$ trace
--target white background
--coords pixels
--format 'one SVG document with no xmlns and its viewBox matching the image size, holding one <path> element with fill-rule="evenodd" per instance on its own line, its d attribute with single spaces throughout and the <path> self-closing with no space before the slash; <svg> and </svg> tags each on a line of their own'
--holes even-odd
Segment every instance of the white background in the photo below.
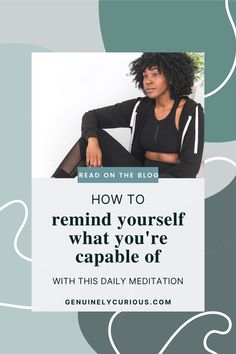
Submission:
<svg viewBox="0 0 236 354">
<path fill-rule="evenodd" d="M 133 311 L 204 311 L 204 179 L 161 179 L 158 183 L 108 184 L 78 184 L 75 179 L 33 179 L 32 202 L 32 247 L 33 262 L 32 275 L 33 292 L 32 297 L 33 310 L 38 311 L 112 311 L 116 310 Z M 129 249 L 140 254 L 140 263 L 103 263 L 97 268 L 92 264 L 75 262 L 76 253 L 109 253 L 114 251 L 114 234 L 144 234 L 147 229 L 153 234 L 166 234 L 169 242 L 165 245 L 152 245 L 148 242 L 143 245 L 121 245 L 120 250 Z M 127 284 L 123 286 L 63 285 L 53 286 L 52 277 L 101 277 L 184 277 L 184 285 L 178 286 L 159 286 L 155 285 L 143 286 L 131 286 Z M 165 216 L 186 211 L 184 226 L 124 226 L 121 230 L 117 229 L 116 216 L 144 215 L 154 216 L 161 215 Z M 66 306 L 64 300 L 77 298 L 102 299 L 132 298 L 139 299 L 172 299 L 172 306 L 116 306 L 112 305 L 100 306 Z M 112 214 L 113 226 L 52 226 L 52 216 L 69 216 L 84 215 L 87 211 L 92 215 L 104 216 L 108 211 Z M 69 239 L 68 234 L 81 234 L 84 229 L 93 235 L 108 232 L 111 241 L 109 245 L 72 245 Z M 91 194 L 124 195 L 121 204 L 91 204 Z M 160 247 L 163 251 L 160 263 L 147 263 L 142 259 L 146 253 L 153 252 Z M 144 194 L 145 200 L 143 204 L 129 204 L 126 194 Z"/>
<path fill-rule="evenodd" d="M 143 96 L 143 92 L 134 87 L 133 77 L 129 76 L 129 63 L 133 60 L 139 57 L 143 53 L 32 53 L 32 177 L 49 178 L 67 153 L 79 138 L 81 133 L 81 118 L 86 111 L 92 109 L 114 104 L 129 99 Z M 198 83 L 195 95 L 195 100 L 203 105 L 203 87 Z"/>
</svg>

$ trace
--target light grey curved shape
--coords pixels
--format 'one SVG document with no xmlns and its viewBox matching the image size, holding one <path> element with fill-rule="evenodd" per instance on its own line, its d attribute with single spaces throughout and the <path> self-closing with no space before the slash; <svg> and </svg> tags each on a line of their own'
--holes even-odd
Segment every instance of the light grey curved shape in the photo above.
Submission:
<svg viewBox="0 0 236 354">
<path fill-rule="evenodd" d="M 93 1 L 5 1 L 0 3 L 1 10 L 0 13 L 0 43 L 25 43 L 37 45 L 44 47 L 49 48 L 53 51 L 78 51 L 82 52 L 99 51 L 105 51 L 100 28 L 99 15 L 99 7 L 98 0 Z"/>
<path fill-rule="evenodd" d="M 205 197 L 207 198 L 217 193 L 225 188 L 235 178 L 236 174 L 236 168 L 231 164 L 227 162 L 219 160 L 220 161 L 213 161 L 205 164 Z M 223 157 L 228 158 L 236 162 L 236 141 L 229 142 L 223 142 L 209 143 L 205 143 L 204 148 L 204 158 L 205 160 L 210 158 L 220 156 L 218 157 Z"/>
</svg>

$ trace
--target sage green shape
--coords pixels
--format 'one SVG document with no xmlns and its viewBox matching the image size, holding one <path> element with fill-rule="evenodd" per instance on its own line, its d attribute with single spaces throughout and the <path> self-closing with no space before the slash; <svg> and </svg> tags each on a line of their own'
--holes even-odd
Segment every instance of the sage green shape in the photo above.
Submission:
<svg viewBox="0 0 236 354">
<path fill-rule="evenodd" d="M 206 311 L 220 311 L 228 315 L 234 321 L 236 317 L 235 300 L 235 270 L 236 264 L 235 251 L 236 247 L 235 222 L 236 177 L 223 191 L 206 200 L 206 307 Z M 158 353 L 170 337 L 183 322 L 197 314 L 189 312 L 167 312 L 163 313 L 153 312 L 122 312 L 115 318 L 112 328 L 113 339 L 120 353 L 125 354 L 144 354 Z M 165 350 L 165 354 L 205 354 L 206 351 L 203 346 L 203 337 L 210 331 L 214 329 L 223 331 L 228 328 L 228 322 L 220 316 L 211 315 L 192 322 L 181 331 Z M 113 354 L 107 335 L 107 327 L 112 314 L 107 312 L 99 313 L 79 313 L 79 321 L 81 330 L 92 347 L 100 354 Z M 231 332 L 225 336 L 219 335 L 213 335 L 209 337 L 208 342 L 209 347 L 218 353 L 227 354 L 234 353 L 236 332 L 234 325 Z"/>
<path fill-rule="evenodd" d="M 100 0 L 100 23 L 104 44 L 106 51 L 157 51 L 192 51 L 205 52 L 205 86 L 206 94 L 220 85 L 228 74 L 233 64 L 236 49 L 234 33 L 226 13 L 224 1 L 110 1 Z M 206 113 L 205 125 L 206 129 L 205 140 L 211 142 L 236 140 L 235 97 L 236 75 L 234 74 L 224 88 L 214 95 L 206 99 L 205 109 Z M 236 1 L 228 1 L 232 17 L 236 19 Z"/>
<path fill-rule="evenodd" d="M 18 44 L 0 44 L 0 95 L 1 99 L 0 110 L 0 145 L 1 167 L 0 180 L 1 184 L 0 201 L 1 206 L 12 200 L 21 199 L 26 203 L 29 209 L 29 219 L 19 238 L 18 247 L 24 255 L 31 257 L 31 235 L 30 222 L 31 190 L 31 53 L 37 51 L 48 51 L 47 49 L 32 45 Z M 85 354 L 91 354 L 95 353 L 85 340 L 79 328 L 76 313 L 33 313 L 29 310 L 19 310 L 0 306 L 0 326 L 1 330 L 0 353 L 7 353 L 44 354 L 53 353 L 62 354 L 79 352 Z M 0 212 L 0 238 L 1 246 L 0 269 L 1 288 L 0 295 L 0 303 L 8 303 L 29 306 L 31 305 L 31 263 L 24 260 L 17 255 L 13 246 L 15 235 L 24 218 L 24 209 L 20 204 L 10 206 Z"/>
</svg>

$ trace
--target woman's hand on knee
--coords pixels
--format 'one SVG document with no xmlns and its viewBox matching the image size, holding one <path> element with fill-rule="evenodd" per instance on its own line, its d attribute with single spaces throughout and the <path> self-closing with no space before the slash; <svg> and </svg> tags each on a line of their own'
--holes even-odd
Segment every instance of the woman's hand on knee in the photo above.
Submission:
<svg viewBox="0 0 236 354">
<path fill-rule="evenodd" d="M 102 153 L 99 144 L 98 139 L 94 137 L 91 137 L 88 139 L 88 143 L 86 153 L 86 165 L 89 166 L 98 167 L 102 165 Z"/>
</svg>

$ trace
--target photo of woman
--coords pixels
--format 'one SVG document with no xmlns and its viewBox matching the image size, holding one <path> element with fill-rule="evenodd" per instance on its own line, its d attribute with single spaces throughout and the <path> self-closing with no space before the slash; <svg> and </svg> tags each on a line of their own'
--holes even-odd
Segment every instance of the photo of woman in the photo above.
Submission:
<svg viewBox="0 0 236 354">
<path fill-rule="evenodd" d="M 83 115 L 82 122 L 82 135 L 57 168 L 51 177 L 58 178 L 72 178 L 76 176 L 78 166 L 104 167 L 132 167 L 136 166 L 159 167 L 159 178 L 195 178 L 201 165 L 204 139 L 203 107 L 187 96 L 192 93 L 195 71 L 195 66 L 192 58 L 186 53 L 144 53 L 130 63 L 130 73 L 134 78 L 134 82 L 143 92 L 145 96 L 128 100 L 101 108 L 90 110 Z M 119 127 L 130 128 L 131 135 L 129 151 L 103 129 Z"/>
<path fill-rule="evenodd" d="M 203 104 L 203 85 L 196 80 L 199 68 L 192 54 L 198 57 L 199 53 L 170 53 L 38 53 L 33 55 L 32 76 L 32 177 L 72 178 L 76 176 L 78 166 L 97 167 L 158 167 L 160 178 L 195 178 L 201 165 L 204 139 Z"/>
</svg>

